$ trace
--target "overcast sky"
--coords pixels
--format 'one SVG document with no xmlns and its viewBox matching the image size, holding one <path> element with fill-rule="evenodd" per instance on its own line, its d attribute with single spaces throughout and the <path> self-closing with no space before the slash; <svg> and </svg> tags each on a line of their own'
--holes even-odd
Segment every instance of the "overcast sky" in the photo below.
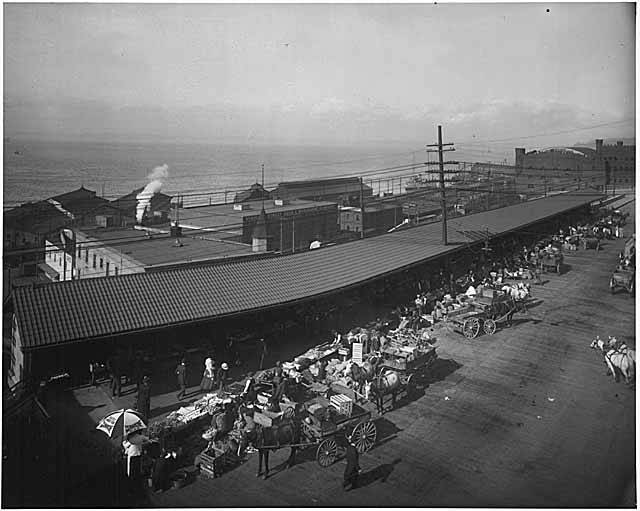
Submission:
<svg viewBox="0 0 640 511">
<path fill-rule="evenodd" d="M 298 5 L 4 4 L 4 136 L 24 136 L 48 139 L 173 140 L 182 141 L 328 144 L 407 143 L 433 142 L 436 124 L 443 123 L 447 135 L 462 140 L 483 140 L 560 131 L 634 118 L 635 110 L 635 4 L 552 4 Z M 525 145 L 586 141 L 598 136 L 634 136 L 632 123 L 532 140 Z"/>
</svg>

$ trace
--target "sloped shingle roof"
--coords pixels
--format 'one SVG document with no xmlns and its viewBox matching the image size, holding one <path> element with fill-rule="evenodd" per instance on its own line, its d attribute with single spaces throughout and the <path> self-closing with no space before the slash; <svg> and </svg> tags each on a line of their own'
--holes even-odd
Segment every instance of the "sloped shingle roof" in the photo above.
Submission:
<svg viewBox="0 0 640 511">
<path fill-rule="evenodd" d="M 286 256 L 212 266 L 179 269 L 163 272 L 81 280 L 14 290 L 16 315 L 24 347 L 28 349 L 91 338 L 98 338 L 197 321 L 268 307 L 327 293 L 363 282 L 456 250 L 471 240 L 462 232 L 488 230 L 495 235 L 506 233 L 599 199 L 601 195 L 563 194 L 473 215 L 451 219 L 448 224 L 449 240 L 457 245 L 442 246 L 440 222 L 322 249 Z"/>
</svg>

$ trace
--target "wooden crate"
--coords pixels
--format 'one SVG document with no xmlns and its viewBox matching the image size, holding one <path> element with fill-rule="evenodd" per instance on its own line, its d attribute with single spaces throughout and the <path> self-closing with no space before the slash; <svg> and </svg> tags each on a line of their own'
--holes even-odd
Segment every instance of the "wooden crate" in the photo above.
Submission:
<svg viewBox="0 0 640 511">
<path fill-rule="evenodd" d="M 349 417 L 352 415 L 353 400 L 347 396 L 343 394 L 337 394 L 330 397 L 330 404 L 337 410 L 339 414 Z"/>
<path fill-rule="evenodd" d="M 201 460 L 200 470 L 203 477 L 212 478 L 220 477 L 227 467 L 232 464 L 232 460 L 230 459 L 228 454 L 224 451 L 215 447 L 213 447 L 200 454 Z"/>
</svg>

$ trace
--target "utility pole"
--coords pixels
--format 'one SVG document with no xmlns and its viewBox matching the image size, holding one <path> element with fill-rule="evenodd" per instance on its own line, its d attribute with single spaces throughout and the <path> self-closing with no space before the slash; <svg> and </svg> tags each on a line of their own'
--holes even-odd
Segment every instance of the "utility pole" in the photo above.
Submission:
<svg viewBox="0 0 640 511">
<path fill-rule="evenodd" d="M 427 153 L 434 152 L 438 152 L 439 160 L 439 177 L 441 201 L 442 221 L 442 241 L 443 245 L 447 245 L 447 223 L 446 198 L 445 191 L 444 168 L 444 164 L 443 153 L 456 150 L 452 147 L 447 149 L 442 149 L 446 146 L 453 146 L 453 143 L 442 143 L 442 126 L 438 124 L 438 143 L 427 145 L 427 147 L 437 147 L 437 150 L 427 150 Z"/>
<path fill-rule="evenodd" d="M 365 213 L 364 209 L 363 188 L 363 179 L 361 176 L 360 181 L 360 198 L 361 220 L 361 239 L 365 237 L 364 233 L 365 231 L 365 217 L 364 219 Z"/>
<path fill-rule="evenodd" d="M 261 184 L 262 190 L 261 194 L 262 198 L 262 210 L 264 210 L 264 164 L 262 164 L 261 167 Z"/>
</svg>

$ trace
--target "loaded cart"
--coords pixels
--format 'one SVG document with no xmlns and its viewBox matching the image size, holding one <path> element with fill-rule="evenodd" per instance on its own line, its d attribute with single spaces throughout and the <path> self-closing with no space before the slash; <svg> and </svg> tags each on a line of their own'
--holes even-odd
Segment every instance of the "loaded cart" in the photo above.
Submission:
<svg viewBox="0 0 640 511">
<path fill-rule="evenodd" d="M 374 446 L 377 436 L 377 430 L 372 418 L 373 410 L 364 408 L 365 404 L 361 405 L 354 403 L 351 398 L 343 394 L 336 394 L 327 399 L 319 396 L 306 403 L 304 407 L 308 415 L 302 422 L 302 435 L 310 445 L 317 445 L 316 460 L 320 466 L 327 467 L 334 463 L 338 457 L 339 447 L 335 438 L 339 435 L 350 435 L 359 453 L 363 453 L 369 450 Z"/>
<path fill-rule="evenodd" d="M 635 267 L 624 268 L 623 266 L 618 266 L 611 276 L 609 285 L 612 295 L 619 288 L 625 289 L 631 296 L 634 293 L 635 287 Z"/>
</svg>

